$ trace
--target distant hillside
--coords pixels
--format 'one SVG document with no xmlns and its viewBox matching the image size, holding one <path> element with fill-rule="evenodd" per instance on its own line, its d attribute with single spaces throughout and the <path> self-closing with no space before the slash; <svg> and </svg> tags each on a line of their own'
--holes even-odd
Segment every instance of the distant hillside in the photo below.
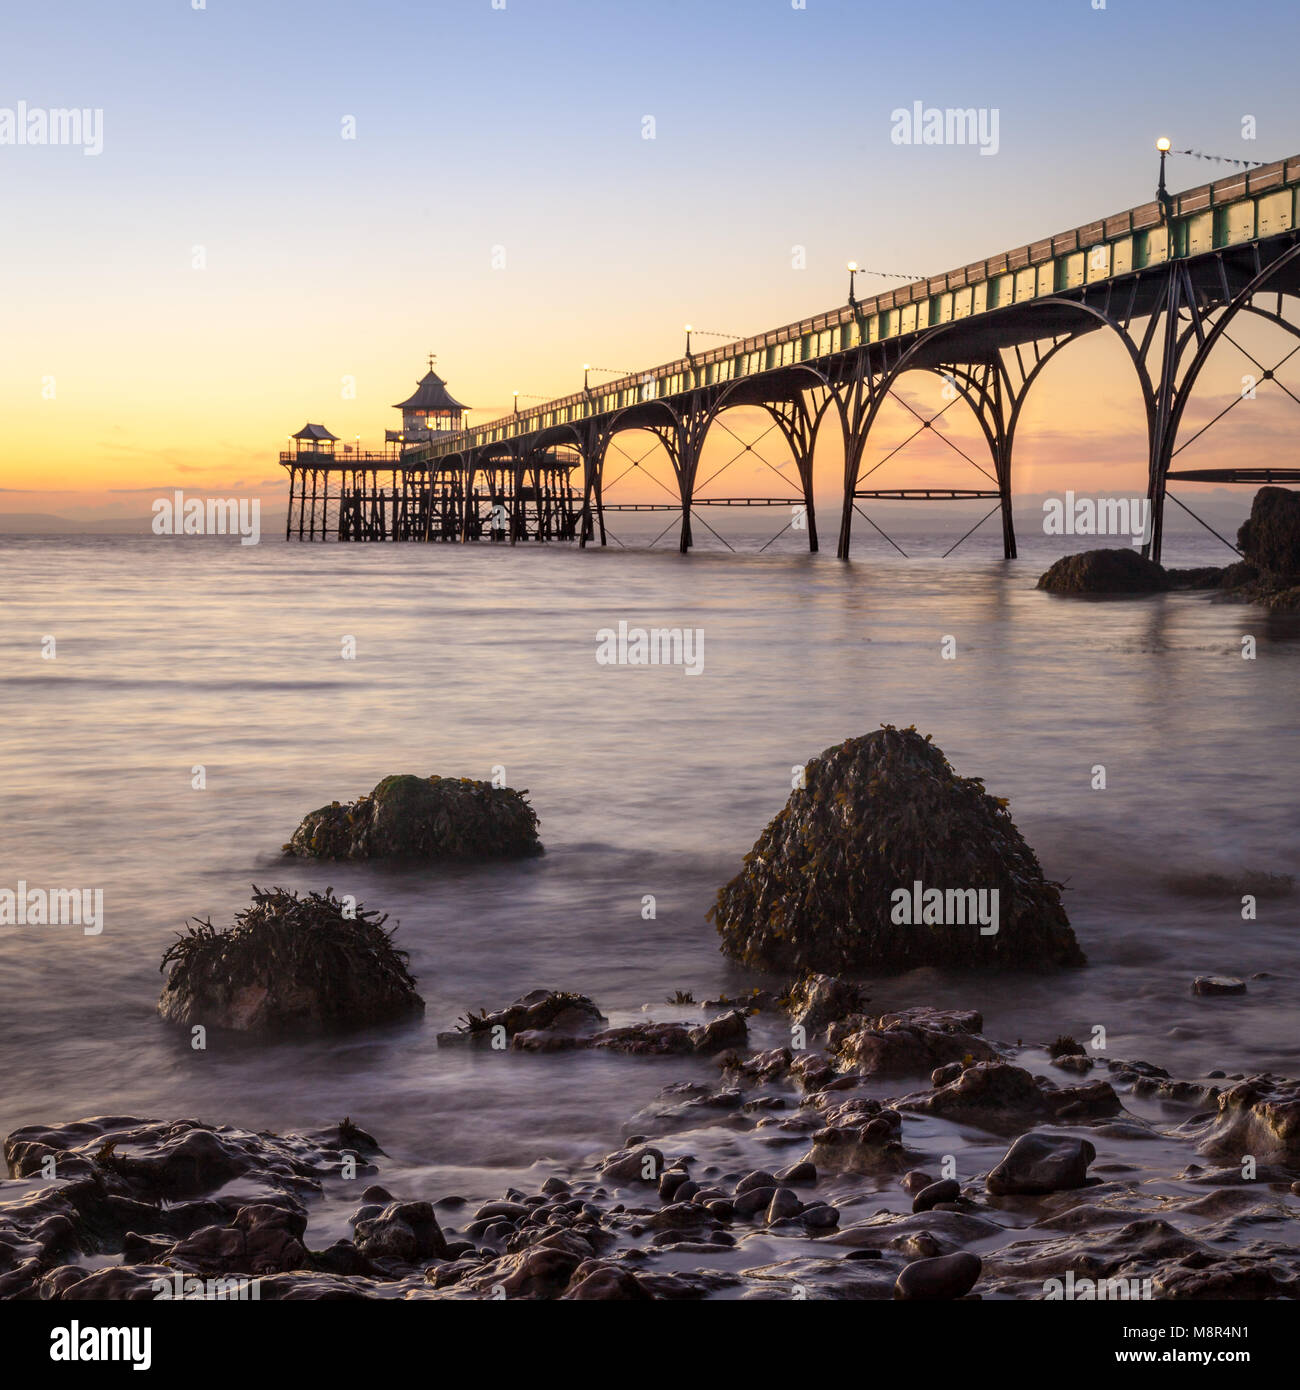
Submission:
<svg viewBox="0 0 1300 1390">
<path fill-rule="evenodd" d="M 52 514 L 38 513 L 0 513 L 0 534 L 41 535 L 81 535 L 90 534 L 113 535 L 150 534 L 150 517 L 85 520 L 76 520 Z"/>
</svg>

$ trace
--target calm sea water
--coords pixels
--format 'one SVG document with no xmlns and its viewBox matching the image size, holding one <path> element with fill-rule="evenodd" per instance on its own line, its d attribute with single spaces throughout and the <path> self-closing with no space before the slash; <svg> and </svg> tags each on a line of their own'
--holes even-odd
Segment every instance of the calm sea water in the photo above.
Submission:
<svg viewBox="0 0 1300 1390">
<path fill-rule="evenodd" d="M 496 1007 L 539 985 L 585 991 L 616 1021 L 682 1015 L 663 1002 L 677 988 L 701 999 L 761 982 L 720 957 L 705 910 L 789 791 L 792 765 L 886 721 L 930 731 L 956 767 L 1004 797 L 1050 876 L 1068 883 L 1067 906 L 1091 966 L 1057 977 L 945 977 L 934 970 L 875 982 L 873 1008 L 944 1002 L 982 1007 L 991 1035 L 1029 1041 L 1106 1027 L 1110 1055 L 1146 1057 L 1180 1071 L 1300 1068 L 1294 1009 L 1300 960 L 1300 897 L 1260 898 L 1258 921 L 1242 921 L 1239 894 L 1296 867 L 1296 716 L 1300 647 L 1296 625 L 1194 593 L 1095 603 L 1038 594 L 1033 583 L 1061 545 L 1038 538 L 1010 565 L 982 549 L 908 560 L 867 545 L 851 566 L 774 547 L 761 556 L 530 547 L 335 547 L 145 539 L 0 540 L 0 884 L 102 887 L 106 926 L 96 938 L 67 927 L 0 927 L 0 1129 L 106 1113 L 206 1119 L 280 1131 L 351 1118 L 377 1134 L 396 1166 L 487 1191 L 500 1172 L 616 1147 L 632 1114 L 692 1063 L 589 1056 L 534 1057 L 438 1049 L 434 1036 L 468 1008 Z M 203 1053 L 156 1017 L 160 954 L 190 916 L 227 924 L 258 883 L 350 892 L 394 918 L 429 1008 L 422 1023 L 340 1039 L 268 1044 L 215 1038 Z M 278 851 L 306 810 L 359 794 L 393 771 L 489 777 L 496 765 L 534 800 L 548 854 L 520 866 L 417 870 L 283 861 Z M 704 673 L 597 665 L 596 630 L 619 623 L 704 629 Z M 1194 1001 L 1189 980 L 1206 971 L 1268 973 L 1243 1000 Z M 1175 541 L 1170 563 L 1222 563 L 1226 552 L 1211 539 Z M 1091 788 L 1093 765 L 1106 766 L 1107 789 Z M 656 896 L 657 918 L 642 919 L 643 895 Z M 1242 659 L 1245 634 L 1257 638 L 1257 659 Z"/>
</svg>

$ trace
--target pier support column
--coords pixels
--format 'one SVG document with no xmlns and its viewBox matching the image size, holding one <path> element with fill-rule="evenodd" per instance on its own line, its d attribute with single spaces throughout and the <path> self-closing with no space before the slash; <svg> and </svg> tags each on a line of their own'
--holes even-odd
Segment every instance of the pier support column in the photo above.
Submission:
<svg viewBox="0 0 1300 1390">
<path fill-rule="evenodd" d="M 289 479 L 290 483 L 288 503 L 286 518 L 285 538 L 287 542 L 291 538 L 293 509 L 297 474 L 297 469 L 289 465 Z"/>
<path fill-rule="evenodd" d="M 821 422 L 827 409 L 835 403 L 829 387 L 819 387 L 812 391 L 803 391 L 789 400 L 769 403 L 764 407 L 775 421 L 791 453 L 798 475 L 803 496 L 809 553 L 816 553 L 819 548 L 813 482 L 815 445 Z"/>
<path fill-rule="evenodd" d="M 675 431 L 657 431 L 669 452 L 677 479 L 682 509 L 682 518 L 678 553 L 687 554 L 693 544 L 691 509 L 703 442 L 714 417 L 712 394 L 703 389 L 692 391 L 685 413 L 678 416 Z"/>
</svg>

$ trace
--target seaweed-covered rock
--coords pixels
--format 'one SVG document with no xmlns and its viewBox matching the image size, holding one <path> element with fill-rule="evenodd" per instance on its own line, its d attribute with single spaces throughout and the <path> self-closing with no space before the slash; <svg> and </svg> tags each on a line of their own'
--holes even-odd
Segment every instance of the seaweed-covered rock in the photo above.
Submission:
<svg viewBox="0 0 1300 1390">
<path fill-rule="evenodd" d="M 425 1007 L 407 967 L 407 954 L 393 947 L 391 933 L 382 929 L 387 917 L 357 906 L 351 916 L 329 889 L 300 896 L 294 891 L 279 887 L 265 892 L 254 888 L 253 905 L 236 915 L 234 927 L 220 932 L 208 921 L 196 921 L 165 952 L 160 969 L 172 968 L 159 1000 L 158 1010 L 167 1021 L 250 1031 L 284 1031 L 303 1028 L 341 1028 L 371 1025 L 417 1014 Z"/>
<path fill-rule="evenodd" d="M 1051 592 L 1067 594 L 1125 594 L 1163 591 L 1170 587 L 1169 577 L 1161 565 L 1144 557 L 1134 549 L 1117 546 L 1067 555 L 1056 562 L 1039 579 L 1037 587 Z"/>
<path fill-rule="evenodd" d="M 986 793 L 980 778 L 958 778 L 940 749 L 913 729 L 886 727 L 828 750 L 806 765 L 804 788 L 796 790 L 747 855 L 740 875 L 722 888 L 709 915 L 717 924 L 724 952 L 749 965 L 783 971 L 901 970 L 927 964 L 966 967 L 988 964 L 1047 967 L 1085 963 L 1060 901 L 1059 885 L 1046 880 L 1036 858 L 1011 819 L 1005 802 Z M 916 885 L 941 893 L 945 921 L 912 919 Z M 987 909 L 997 902 L 995 930 L 989 933 L 974 916 L 980 895 Z"/>
<path fill-rule="evenodd" d="M 307 815 L 284 848 L 287 854 L 310 858 L 363 859 L 381 857 L 429 860 L 466 860 L 522 857 L 542 852 L 535 812 L 526 800 L 527 793 L 470 779 L 397 775 L 384 778 L 370 793 L 349 804 L 332 803 Z"/>
<path fill-rule="evenodd" d="M 1238 545 L 1246 559 L 1274 577 L 1300 577 L 1300 493 L 1280 487 L 1269 486 L 1259 489 L 1253 501 L 1250 515 L 1238 531 Z"/>
</svg>

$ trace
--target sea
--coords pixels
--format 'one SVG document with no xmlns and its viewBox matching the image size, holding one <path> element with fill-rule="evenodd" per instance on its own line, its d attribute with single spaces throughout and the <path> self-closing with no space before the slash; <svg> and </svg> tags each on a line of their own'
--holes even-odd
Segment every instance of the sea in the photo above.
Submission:
<svg viewBox="0 0 1300 1390">
<path fill-rule="evenodd" d="M 467 1010 L 494 1009 L 537 987 L 589 994 L 613 1023 L 709 1016 L 710 1010 L 667 1003 L 680 990 L 699 1001 L 781 983 L 726 960 L 706 913 L 812 756 L 888 722 L 930 733 L 956 769 L 1001 796 L 1063 898 L 1089 965 L 1068 972 L 952 974 L 932 969 L 868 980 L 872 1012 L 923 1004 L 980 1008 L 989 1037 L 1038 1044 L 1064 1033 L 1193 1077 L 1211 1070 L 1299 1072 L 1296 737 L 1300 631 L 1295 620 L 1196 591 L 1100 600 L 1054 597 L 1034 585 L 1070 540 L 1029 535 L 1014 562 L 981 535 L 944 559 L 942 537 L 901 534 L 902 555 L 863 528 L 851 563 L 802 551 L 794 534 L 760 552 L 761 537 L 729 536 L 734 553 L 706 534 L 689 557 L 661 546 L 240 544 L 234 539 L 0 536 L 0 885 L 102 889 L 102 927 L 0 925 L 0 1131 L 103 1114 L 196 1119 L 276 1132 L 321 1128 L 347 1117 L 379 1139 L 392 1190 L 498 1195 L 507 1184 L 620 1147 L 641 1109 L 670 1081 L 717 1076 L 707 1060 L 570 1053 L 543 1056 L 437 1045 Z M 257 887 L 332 888 L 387 914 L 427 1005 L 420 1021 L 340 1036 L 271 1041 L 211 1034 L 203 1050 L 157 1015 L 161 955 L 192 918 L 227 926 Z M 329 801 L 353 799 L 393 772 L 501 779 L 530 795 L 546 854 L 523 862 L 451 867 L 302 862 L 281 852 L 303 814 Z M 699 668 L 601 661 L 602 635 L 620 626 L 690 631 Z M 1166 564 L 1203 566 L 1233 559 L 1214 536 L 1186 531 L 1167 540 Z M 1245 997 L 1193 998 L 1191 980 L 1214 972 L 1247 980 Z"/>
</svg>

